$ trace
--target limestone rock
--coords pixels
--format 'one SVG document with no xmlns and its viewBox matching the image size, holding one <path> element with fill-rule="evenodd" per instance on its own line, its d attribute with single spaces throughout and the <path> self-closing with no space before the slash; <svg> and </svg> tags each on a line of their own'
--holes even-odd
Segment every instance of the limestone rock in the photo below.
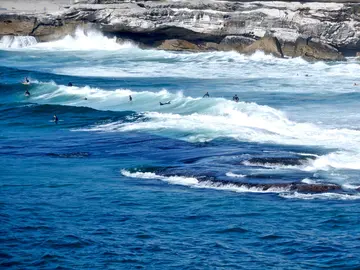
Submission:
<svg viewBox="0 0 360 270">
<path fill-rule="evenodd" d="M 257 51 L 262 51 L 267 54 L 271 54 L 277 57 L 282 57 L 284 56 L 282 52 L 280 43 L 276 37 L 264 37 L 259 40 L 256 41 L 242 50 L 243 53 L 253 53 Z"/>
<path fill-rule="evenodd" d="M 232 50 L 243 51 L 244 48 L 250 45 L 255 42 L 255 39 L 249 37 L 241 36 L 227 36 L 220 42 L 219 47 L 220 49 L 225 51 Z"/>
<path fill-rule="evenodd" d="M 337 49 L 330 46 L 326 44 L 322 44 L 318 42 L 313 41 L 310 39 L 298 38 L 296 42 L 295 43 L 294 52 L 292 56 L 294 57 L 298 57 L 300 56 L 306 58 L 304 59 L 317 60 L 334 60 L 338 61 L 341 60 L 345 60 L 344 56 L 340 53 L 339 53 Z"/>
<path fill-rule="evenodd" d="M 189 41 L 193 46 L 172 44 L 172 50 L 184 46 L 186 50 L 223 50 L 252 51 L 260 49 L 281 57 L 282 53 L 286 55 L 295 56 L 300 55 L 306 58 L 317 59 L 339 60 L 343 57 L 336 52 L 331 53 L 331 47 L 347 53 L 351 52 L 353 56 L 360 50 L 360 22 L 359 3 L 342 1 L 317 3 L 312 1 L 301 2 L 275 1 L 259 1 L 253 2 L 236 0 L 228 1 L 177 1 L 163 0 L 159 1 L 121 0 L 74 0 L 75 4 L 59 12 L 52 14 L 18 14 L 14 11 L 0 13 L 0 35 L 32 35 L 41 41 L 56 39 L 72 32 L 76 25 L 92 24 L 107 35 L 132 39 L 147 46 L 156 46 L 161 41 L 174 39 Z M 274 45 L 254 43 L 253 39 L 258 40 L 268 35 L 276 37 L 282 46 L 279 50 L 278 42 L 271 42 Z M 296 40 L 300 37 L 311 38 L 317 42 L 304 46 L 296 45 Z"/>
<path fill-rule="evenodd" d="M 28 16 L 15 15 L 7 14 L 2 14 L 0 17 L 0 35 L 21 35 L 25 36 L 29 35 L 32 31 L 34 27 L 36 20 L 34 17 Z"/>
<path fill-rule="evenodd" d="M 156 48 L 164 50 L 181 51 L 198 51 L 199 49 L 199 48 L 196 44 L 189 42 L 185 40 L 173 39 L 169 40 L 165 40 Z"/>
<path fill-rule="evenodd" d="M 219 45 L 218 43 L 212 42 L 205 42 L 198 44 L 199 49 L 202 51 L 215 51 L 222 50 L 222 49 Z"/>
</svg>

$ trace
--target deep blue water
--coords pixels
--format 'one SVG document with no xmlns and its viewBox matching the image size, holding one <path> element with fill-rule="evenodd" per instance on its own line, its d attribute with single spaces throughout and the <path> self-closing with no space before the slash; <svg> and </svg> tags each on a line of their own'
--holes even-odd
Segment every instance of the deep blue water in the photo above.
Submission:
<svg viewBox="0 0 360 270">
<path fill-rule="evenodd" d="M 4 269 L 358 269 L 360 265 L 360 218 L 359 202 L 360 138 L 358 105 L 360 93 L 355 85 L 360 65 L 352 59 L 345 63 L 308 63 L 300 59 L 276 59 L 262 54 L 246 57 L 233 52 L 192 54 L 142 50 L 130 45 L 121 46 L 106 38 L 96 38 L 97 46 L 106 50 L 80 47 L 90 41 L 82 37 L 30 47 L 0 50 L 0 267 Z M 29 87 L 20 83 L 24 77 L 29 77 L 32 83 Z M 231 102 L 233 94 L 239 94 L 240 103 Z M 320 186 L 337 188 L 324 191 L 313 189 Z M 51 121 L 55 113 L 60 119 L 58 125 Z M 172 101 L 170 105 L 160 106 L 160 102 Z M 23 96 L 26 90 L 30 91 L 31 97 Z M 210 98 L 201 98 L 209 90 Z M 75 86 L 66 87 L 70 81 Z"/>
</svg>

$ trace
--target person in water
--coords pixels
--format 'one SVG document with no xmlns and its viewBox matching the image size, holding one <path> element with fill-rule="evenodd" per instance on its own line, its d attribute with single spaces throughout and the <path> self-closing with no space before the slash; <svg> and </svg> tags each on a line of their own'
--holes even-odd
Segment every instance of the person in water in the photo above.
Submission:
<svg viewBox="0 0 360 270">
<path fill-rule="evenodd" d="M 30 96 L 30 93 L 27 89 L 24 94 L 26 96 Z"/>
<path fill-rule="evenodd" d="M 28 84 L 31 82 L 29 81 L 28 77 L 25 77 L 24 81 L 23 82 L 23 83 Z"/>
<path fill-rule="evenodd" d="M 58 124 L 58 120 L 59 121 L 57 116 L 54 114 L 53 120 L 54 119 L 53 121 L 57 124 Z"/>
<path fill-rule="evenodd" d="M 236 93 L 233 97 L 233 101 L 238 102 L 239 102 L 239 99 Z"/>
<path fill-rule="evenodd" d="M 129 95 L 129 101 L 132 102 L 132 97 L 133 96 Z"/>
<path fill-rule="evenodd" d="M 70 81 L 68 84 L 69 87 L 72 87 L 73 85 Z"/>
<path fill-rule="evenodd" d="M 210 97 L 208 92 L 206 92 L 206 93 L 203 97 L 203 98 L 208 97 Z"/>
<path fill-rule="evenodd" d="M 171 104 L 171 102 L 169 101 L 164 103 L 160 102 L 160 106 L 165 105 Z"/>
</svg>

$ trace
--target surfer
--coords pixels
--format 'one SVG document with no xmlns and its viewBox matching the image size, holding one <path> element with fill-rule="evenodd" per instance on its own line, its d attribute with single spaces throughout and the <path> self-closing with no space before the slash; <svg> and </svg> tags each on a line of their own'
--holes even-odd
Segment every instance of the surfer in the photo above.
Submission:
<svg viewBox="0 0 360 270">
<path fill-rule="evenodd" d="M 206 93 L 203 97 L 203 98 L 208 97 L 210 97 L 208 92 L 206 92 Z"/>
<path fill-rule="evenodd" d="M 129 95 L 129 102 L 132 102 L 132 97 L 133 96 Z"/>
<path fill-rule="evenodd" d="M 28 97 L 29 95 L 30 97 L 30 93 L 27 89 L 24 94 L 24 95 Z"/>
<path fill-rule="evenodd" d="M 73 85 L 70 81 L 68 84 L 69 87 L 72 87 Z"/>
<path fill-rule="evenodd" d="M 26 76 L 23 82 L 23 84 L 27 84 L 26 85 L 30 84 L 30 82 L 28 78 Z"/>
<path fill-rule="evenodd" d="M 233 101 L 238 102 L 239 102 L 239 99 L 236 93 L 233 97 Z"/>
<path fill-rule="evenodd" d="M 87 97 L 85 97 L 84 100 L 87 100 Z"/>
<path fill-rule="evenodd" d="M 171 104 L 171 102 L 169 101 L 164 103 L 160 102 L 160 106 L 165 105 Z"/>
<path fill-rule="evenodd" d="M 53 120 L 54 119 L 53 121 L 57 124 L 58 124 L 58 120 L 59 121 L 57 116 L 54 114 Z"/>
</svg>

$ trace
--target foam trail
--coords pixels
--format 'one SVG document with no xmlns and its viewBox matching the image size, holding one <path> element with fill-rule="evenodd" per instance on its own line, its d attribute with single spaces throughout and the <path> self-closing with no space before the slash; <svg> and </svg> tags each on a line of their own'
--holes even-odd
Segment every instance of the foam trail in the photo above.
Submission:
<svg viewBox="0 0 360 270">
<path fill-rule="evenodd" d="M 353 194 L 335 193 L 307 193 L 291 192 L 286 188 L 271 188 L 264 190 L 260 188 L 252 187 L 248 187 L 244 185 L 227 184 L 223 184 L 219 182 L 205 181 L 200 181 L 194 177 L 174 176 L 166 176 L 158 175 L 154 173 L 150 172 L 134 172 L 132 173 L 124 169 L 120 171 L 123 175 L 130 178 L 145 179 L 154 179 L 163 181 L 170 184 L 187 186 L 193 188 L 214 189 L 216 190 L 229 191 L 241 193 L 277 193 L 280 197 L 288 199 L 294 199 L 311 200 L 315 199 L 328 200 L 360 200 L 360 193 Z M 304 183 L 309 181 L 304 179 Z"/>
<path fill-rule="evenodd" d="M 199 181 L 195 177 L 173 176 L 164 176 L 149 172 L 136 172 L 132 173 L 124 169 L 120 171 L 123 175 L 130 178 L 151 179 L 155 179 L 163 181 L 172 184 L 187 186 L 194 188 L 215 189 L 217 190 L 230 191 L 242 193 L 246 192 L 259 193 L 276 193 L 289 191 L 285 188 L 271 188 L 264 190 L 260 188 L 252 187 L 248 187 L 244 185 L 227 184 L 223 184 L 219 182 L 203 181 Z"/>
<path fill-rule="evenodd" d="M 352 194 L 334 193 L 323 193 L 315 194 L 303 193 L 296 192 L 292 193 L 287 193 L 279 194 L 279 196 L 288 199 L 293 199 L 312 200 L 316 199 L 321 200 L 360 200 L 360 194 L 356 194 L 350 195 Z"/>
</svg>

